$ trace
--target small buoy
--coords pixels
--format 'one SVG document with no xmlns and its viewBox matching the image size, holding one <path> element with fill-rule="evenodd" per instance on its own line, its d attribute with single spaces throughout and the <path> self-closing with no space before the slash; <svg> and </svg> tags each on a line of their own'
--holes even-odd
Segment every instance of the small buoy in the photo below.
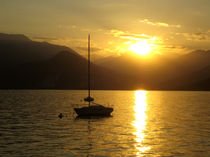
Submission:
<svg viewBox="0 0 210 157">
<path fill-rule="evenodd" d="M 61 119 L 63 116 L 63 114 L 61 113 L 57 116 Z"/>
</svg>

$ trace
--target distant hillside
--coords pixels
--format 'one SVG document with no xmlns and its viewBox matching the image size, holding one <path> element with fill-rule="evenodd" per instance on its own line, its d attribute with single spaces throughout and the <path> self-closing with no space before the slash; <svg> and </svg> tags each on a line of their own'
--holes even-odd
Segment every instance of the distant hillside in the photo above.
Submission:
<svg viewBox="0 0 210 157">
<path fill-rule="evenodd" d="M 37 42 L 32 41 L 23 35 L 16 35 L 0 34 L 0 46 L 1 66 L 1 71 L 2 77 L 0 77 L 0 89 L 87 89 L 87 60 L 69 48 L 50 44 L 49 43 Z M 114 71 L 91 63 L 91 75 L 92 81 L 91 85 L 93 89 L 135 89 L 135 85 L 137 84 L 130 75 L 125 75 L 119 71 Z M 136 78 L 137 82 L 140 81 Z"/>
<path fill-rule="evenodd" d="M 210 90 L 210 51 L 203 51 L 199 50 L 191 53 L 174 58 L 169 57 L 165 55 L 156 55 L 149 57 L 144 57 L 133 55 L 125 55 L 112 57 L 101 59 L 95 63 L 91 63 L 91 85 L 92 89 L 117 89 L 121 90 L 138 89 L 165 90 Z M 71 49 L 64 46 L 55 45 L 44 42 L 35 42 L 23 35 L 16 35 L 0 34 L 0 68 L 1 72 L 0 83 L 0 89 L 87 89 L 87 60 Z"/>
<path fill-rule="evenodd" d="M 208 64 L 208 66 L 202 69 L 198 67 L 193 70 L 195 71 L 190 71 L 191 69 L 189 71 L 191 72 L 186 71 L 186 73 L 181 75 L 178 77 L 171 80 L 167 82 L 164 83 L 166 84 L 161 87 L 163 87 L 169 88 L 167 87 L 166 87 L 167 83 L 172 82 L 175 89 L 188 90 L 210 90 L 210 67 Z M 198 68 L 200 69 L 198 71 Z"/>
<path fill-rule="evenodd" d="M 11 67 L 19 65 L 24 63 L 37 61 L 47 59 L 53 56 L 59 52 L 62 51 L 68 51 L 72 53 L 76 53 L 71 49 L 67 47 L 46 43 L 48 42 L 36 42 L 31 40 L 25 36 L 24 35 L 20 35 L 6 34 L 0 33 L 0 66 L 1 68 L 6 67 Z"/>
<path fill-rule="evenodd" d="M 86 66 L 87 62 L 86 59 L 74 53 L 71 53 L 67 51 L 62 51 L 60 52 L 54 56 L 48 59 L 36 62 L 32 62 L 23 64 L 7 72 L 4 78 L 4 83 L 0 85 L 3 88 L 11 88 L 15 89 L 24 88 L 35 89 L 39 88 L 43 89 L 44 88 L 51 89 L 64 88 L 62 89 L 68 88 L 73 89 L 77 88 L 79 89 L 83 87 L 84 89 L 84 85 L 79 84 L 83 81 L 79 81 L 84 78 L 86 73 Z"/>
<path fill-rule="evenodd" d="M 3 89 L 87 89 L 87 60 L 79 55 L 77 54 L 71 53 L 67 51 L 63 51 L 49 59 L 37 62 L 27 63 L 5 72 L 3 76 L 0 79 L 0 88 Z M 91 62 L 91 85 L 92 89 L 135 89 L 136 83 L 132 82 L 132 78 L 128 76 L 124 76 L 123 74 L 95 65 Z"/>
<path fill-rule="evenodd" d="M 206 90 L 210 90 L 209 82 L 208 84 L 206 80 L 210 79 L 210 51 L 205 51 L 200 50 L 175 58 L 171 58 L 164 55 L 157 55 L 153 57 L 149 58 L 140 57 L 133 57 L 129 55 L 125 55 L 117 57 L 111 57 L 103 59 L 97 62 L 97 64 L 103 67 L 116 71 L 120 71 L 127 75 L 131 75 L 136 77 L 140 80 L 141 88 L 149 89 L 168 90 Z M 198 85 L 202 83 L 202 87 Z"/>
</svg>

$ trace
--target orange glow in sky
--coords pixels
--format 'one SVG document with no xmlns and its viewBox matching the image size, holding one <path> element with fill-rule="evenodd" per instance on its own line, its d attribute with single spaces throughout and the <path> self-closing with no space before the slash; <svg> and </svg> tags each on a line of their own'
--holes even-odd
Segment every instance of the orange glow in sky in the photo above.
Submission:
<svg viewBox="0 0 210 157">
<path fill-rule="evenodd" d="M 63 0 L 57 1 L 53 0 L 37 1 L 30 1 L 21 0 L 17 1 L 0 1 L 0 15 L 1 23 L 0 27 L 1 33 L 16 34 L 23 34 L 36 41 L 44 41 L 56 44 L 68 46 L 77 52 L 82 55 L 86 55 L 86 38 L 87 34 L 91 33 L 91 39 L 94 44 L 90 46 L 94 49 L 94 53 L 103 57 L 110 55 L 114 55 L 131 51 L 140 55 L 146 55 L 154 52 L 154 46 L 158 46 L 158 50 L 161 54 L 168 53 L 184 53 L 199 49 L 210 49 L 210 28 L 210 9 L 206 6 L 210 6 L 210 1 L 205 1 L 201 2 L 197 0 L 183 1 L 174 1 L 158 0 L 144 1 L 144 3 L 140 0 L 138 1 L 134 0 L 130 1 L 114 0 L 116 1 L 106 0 L 77 1 L 71 0 Z M 157 39 L 161 39 L 161 43 L 150 43 L 150 39 L 157 36 Z M 131 42 L 130 45 L 124 45 L 125 42 Z"/>
<path fill-rule="evenodd" d="M 141 41 L 139 42 L 134 43 L 136 44 L 131 44 L 130 46 L 130 50 L 135 53 L 143 56 L 146 55 L 147 55 L 151 52 L 151 48 L 150 43 L 149 45 L 147 41 Z"/>
</svg>

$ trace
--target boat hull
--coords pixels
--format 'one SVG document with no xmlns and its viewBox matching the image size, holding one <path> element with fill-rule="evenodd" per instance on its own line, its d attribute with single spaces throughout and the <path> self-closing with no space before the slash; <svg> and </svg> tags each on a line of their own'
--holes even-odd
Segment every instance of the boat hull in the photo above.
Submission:
<svg viewBox="0 0 210 157">
<path fill-rule="evenodd" d="M 74 109 L 78 116 L 111 116 L 112 111 L 113 113 L 113 108 L 109 107 L 93 106 L 89 106 L 91 107 L 74 108 Z"/>
</svg>

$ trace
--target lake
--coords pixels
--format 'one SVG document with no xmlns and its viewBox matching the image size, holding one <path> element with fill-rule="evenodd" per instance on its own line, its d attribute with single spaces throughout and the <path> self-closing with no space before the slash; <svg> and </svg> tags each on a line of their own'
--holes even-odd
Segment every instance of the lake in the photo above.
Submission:
<svg viewBox="0 0 210 157">
<path fill-rule="evenodd" d="M 114 111 L 111 117 L 103 118 L 85 119 L 77 118 L 73 110 L 87 94 L 87 91 L 67 90 L 0 90 L 0 156 L 22 156 L 69 157 L 83 157 L 87 156 L 91 157 L 122 156 L 152 156 L 165 156 L 169 157 L 176 156 L 199 156 L 204 157 L 210 156 L 210 92 L 176 91 L 93 91 L 91 95 L 95 98 L 95 102 L 114 107 Z M 64 117 L 62 119 L 58 118 L 58 113 L 63 113 Z"/>
</svg>

